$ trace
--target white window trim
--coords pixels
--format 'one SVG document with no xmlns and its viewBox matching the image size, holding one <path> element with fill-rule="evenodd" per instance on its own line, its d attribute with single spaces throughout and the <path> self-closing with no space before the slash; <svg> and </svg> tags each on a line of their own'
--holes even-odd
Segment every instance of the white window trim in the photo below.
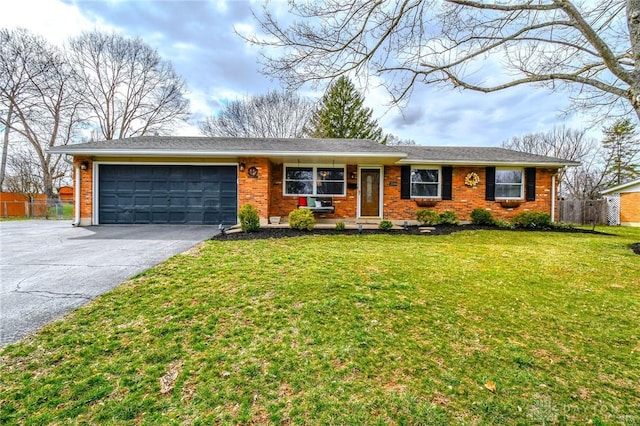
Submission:
<svg viewBox="0 0 640 426">
<path fill-rule="evenodd" d="M 442 191 L 442 167 L 433 165 L 411 165 L 410 182 L 410 198 L 416 198 L 425 199 L 423 198 L 432 199 L 440 199 Z M 414 170 L 438 170 L 437 195 L 435 196 L 425 196 L 413 195 L 413 183 L 411 179 L 413 174 Z M 429 183 L 434 184 L 435 182 Z"/>
<path fill-rule="evenodd" d="M 495 200 L 523 200 L 525 197 L 524 189 L 525 187 L 525 172 L 524 168 L 520 167 L 496 167 L 496 176 L 494 184 Z M 508 197 L 498 196 L 497 191 L 498 185 L 505 185 L 503 184 L 498 184 L 497 177 L 498 171 L 513 171 L 518 170 L 521 174 L 520 193 L 520 197 Z M 511 183 L 510 185 L 515 185 L 515 183 Z"/>
<path fill-rule="evenodd" d="M 292 196 L 297 197 L 302 196 L 325 197 L 346 196 L 346 191 L 347 175 L 346 164 L 309 164 L 285 163 L 283 166 L 283 174 L 282 183 L 283 187 L 282 192 L 284 196 Z M 286 172 L 288 167 L 291 168 L 312 168 L 313 172 L 313 194 L 292 194 L 286 192 Z M 338 194 L 317 194 L 317 172 L 318 168 L 342 168 L 344 178 L 343 180 L 342 193 Z"/>
</svg>

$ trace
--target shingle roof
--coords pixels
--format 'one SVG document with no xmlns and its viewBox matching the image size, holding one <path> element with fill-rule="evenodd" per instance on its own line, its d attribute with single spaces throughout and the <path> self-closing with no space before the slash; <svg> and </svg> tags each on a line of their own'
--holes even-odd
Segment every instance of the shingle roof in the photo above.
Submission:
<svg viewBox="0 0 640 426">
<path fill-rule="evenodd" d="M 325 152 L 329 154 L 341 153 L 366 154 L 377 153 L 400 157 L 405 155 L 391 148 L 366 139 L 305 139 L 283 138 L 243 138 L 207 137 L 151 136 L 142 136 L 130 138 L 96 142 L 92 142 L 53 148 L 50 152 L 71 154 L 78 153 L 90 153 L 94 155 L 112 151 L 137 151 L 141 154 L 157 151 L 168 151 L 176 154 L 189 152 L 213 154 L 217 153 L 226 154 L 232 153 L 249 154 L 260 153 L 264 154 L 283 153 L 318 153 Z"/>
<path fill-rule="evenodd" d="M 63 153 L 72 155 L 133 156 L 199 156 L 222 157 L 261 156 L 285 158 L 298 156 L 317 157 L 344 157 L 368 159 L 376 158 L 385 159 L 398 164 L 430 163 L 441 164 L 493 165 L 506 164 L 564 166 L 574 166 L 580 163 L 557 158 L 542 156 L 495 147 L 415 146 L 385 146 L 368 139 L 301 139 L 279 138 L 241 138 L 158 136 L 144 136 L 124 139 L 86 143 L 49 148 L 50 153 Z"/>
</svg>

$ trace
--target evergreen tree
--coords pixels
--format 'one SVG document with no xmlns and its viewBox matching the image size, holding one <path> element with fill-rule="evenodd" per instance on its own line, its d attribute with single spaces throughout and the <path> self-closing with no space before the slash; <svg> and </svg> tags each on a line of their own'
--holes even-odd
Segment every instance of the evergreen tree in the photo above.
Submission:
<svg viewBox="0 0 640 426">
<path fill-rule="evenodd" d="M 617 120 L 611 127 L 603 129 L 605 138 L 603 142 L 603 147 L 605 151 L 606 166 L 605 173 L 610 179 L 611 184 L 618 185 L 634 179 L 640 176 L 640 166 L 639 161 L 640 147 L 636 132 L 636 127 L 629 118 Z"/>
<path fill-rule="evenodd" d="M 341 76 L 328 89 L 321 99 L 319 108 L 311 119 L 310 132 L 311 137 L 324 138 L 369 139 L 383 143 L 382 130 L 376 121 L 371 118 L 372 110 L 363 106 L 364 98 L 356 89 L 354 85 L 347 77 Z"/>
</svg>

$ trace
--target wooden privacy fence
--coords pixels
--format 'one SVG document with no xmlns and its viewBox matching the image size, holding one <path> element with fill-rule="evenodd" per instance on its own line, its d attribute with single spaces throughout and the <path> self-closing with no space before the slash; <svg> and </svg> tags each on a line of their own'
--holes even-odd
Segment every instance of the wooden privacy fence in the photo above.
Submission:
<svg viewBox="0 0 640 426">
<path fill-rule="evenodd" d="M 53 200 L 47 199 L 44 194 L 40 194 L 30 197 L 23 194 L 2 192 L 0 195 L 0 217 L 6 218 L 17 217 L 45 218 L 52 219 L 64 218 L 66 219 L 72 217 L 73 209 L 73 205 L 69 203 L 64 203 L 57 199 Z"/>
<path fill-rule="evenodd" d="M 559 221 L 562 222 L 584 225 L 593 225 L 591 224 L 603 225 L 607 225 L 607 205 L 606 200 L 603 199 L 599 200 L 559 200 Z"/>
</svg>

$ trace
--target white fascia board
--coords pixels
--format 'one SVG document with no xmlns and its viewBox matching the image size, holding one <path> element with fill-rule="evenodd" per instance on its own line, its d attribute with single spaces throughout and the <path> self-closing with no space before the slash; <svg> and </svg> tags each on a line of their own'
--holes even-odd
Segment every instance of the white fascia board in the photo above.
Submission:
<svg viewBox="0 0 640 426">
<path fill-rule="evenodd" d="M 628 188 L 632 187 L 636 185 L 640 185 L 640 179 L 639 179 L 632 181 L 612 187 L 609 188 L 605 190 L 601 191 L 601 194 L 606 195 L 607 194 L 619 192 Z"/>
<path fill-rule="evenodd" d="M 515 166 L 546 167 L 556 168 L 565 167 L 576 167 L 580 164 L 566 163 L 547 163 L 515 161 L 503 162 L 505 161 L 489 161 L 481 160 L 483 161 L 439 160 L 434 160 L 422 159 L 418 160 L 404 159 L 397 162 L 398 165 L 409 165 L 432 164 L 436 164 L 458 166 Z"/>
</svg>

